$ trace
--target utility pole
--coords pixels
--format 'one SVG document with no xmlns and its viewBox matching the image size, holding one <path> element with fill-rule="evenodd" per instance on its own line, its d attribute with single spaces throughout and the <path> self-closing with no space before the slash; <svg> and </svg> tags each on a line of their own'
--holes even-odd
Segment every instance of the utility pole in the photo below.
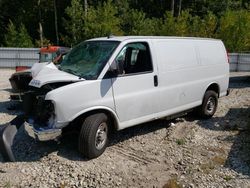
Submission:
<svg viewBox="0 0 250 188">
<path fill-rule="evenodd" d="M 56 44 L 59 45 L 59 40 L 58 29 L 57 14 L 56 0 L 54 0 L 54 15 L 55 19 L 54 17 L 55 22 L 55 26 L 56 38 Z"/>
</svg>

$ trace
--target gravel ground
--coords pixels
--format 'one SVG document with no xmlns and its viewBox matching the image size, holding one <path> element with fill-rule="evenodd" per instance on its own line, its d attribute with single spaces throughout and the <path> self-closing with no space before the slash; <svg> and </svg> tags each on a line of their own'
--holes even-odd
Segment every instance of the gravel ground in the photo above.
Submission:
<svg viewBox="0 0 250 188">
<path fill-rule="evenodd" d="M 136 126 L 116 133 L 112 139 L 110 145 L 102 156 L 93 160 L 84 160 L 76 150 L 78 140 L 73 136 L 64 137 L 60 144 L 53 142 L 36 142 L 26 135 L 22 128 L 16 137 L 14 149 L 18 162 L 12 163 L 4 163 L 0 157 L 0 187 L 95 187 L 162 187 L 166 188 L 191 187 L 250 187 L 250 139 L 249 135 L 250 119 L 250 73 L 232 73 L 231 78 L 231 92 L 229 96 L 220 99 L 218 109 L 214 117 L 208 120 L 202 120 L 190 115 L 170 121 L 160 120 Z M 20 112 L 14 111 L 9 111 L 6 107 L 12 104 L 8 99 L 10 86 L 8 80 L 13 70 L 1 69 L 0 74 L 0 124 L 5 124 Z"/>
</svg>

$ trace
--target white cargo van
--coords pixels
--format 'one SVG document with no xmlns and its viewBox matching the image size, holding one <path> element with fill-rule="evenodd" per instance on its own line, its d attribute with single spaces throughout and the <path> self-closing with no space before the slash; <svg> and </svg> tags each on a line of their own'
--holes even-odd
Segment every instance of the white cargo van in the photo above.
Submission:
<svg viewBox="0 0 250 188">
<path fill-rule="evenodd" d="M 198 113 L 205 118 L 209 118 L 213 116 L 217 108 L 218 98 L 227 95 L 229 80 L 229 67 L 226 50 L 221 40 L 198 38 L 189 38 L 167 37 L 130 36 L 128 37 L 112 37 L 91 39 L 77 45 L 65 58 L 59 67 L 49 64 L 38 73 L 29 84 L 34 88 L 25 94 L 24 101 L 26 116 L 25 130 L 31 136 L 39 141 L 58 139 L 62 133 L 63 128 L 71 126 L 79 131 L 79 151 L 85 156 L 89 158 L 97 157 L 103 153 L 107 145 L 109 133 L 112 129 L 119 130 L 156 119 L 179 114 L 198 107 Z"/>
</svg>

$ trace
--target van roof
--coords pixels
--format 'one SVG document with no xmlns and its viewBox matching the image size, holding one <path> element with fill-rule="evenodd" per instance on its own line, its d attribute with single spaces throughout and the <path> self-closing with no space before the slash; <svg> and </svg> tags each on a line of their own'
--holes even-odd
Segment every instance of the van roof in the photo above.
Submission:
<svg viewBox="0 0 250 188">
<path fill-rule="evenodd" d="M 113 35 L 106 37 L 94 38 L 87 41 L 100 40 L 104 40 L 117 41 L 121 41 L 121 42 L 126 40 L 137 39 L 137 40 L 140 39 L 182 39 L 199 40 L 218 40 L 220 39 L 207 38 L 191 37 L 184 37 L 168 36 L 111 36 Z"/>
</svg>

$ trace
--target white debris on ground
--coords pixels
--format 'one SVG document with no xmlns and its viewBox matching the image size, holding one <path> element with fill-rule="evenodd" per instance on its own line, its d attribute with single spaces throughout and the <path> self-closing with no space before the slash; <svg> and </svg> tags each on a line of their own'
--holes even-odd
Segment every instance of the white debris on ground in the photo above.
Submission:
<svg viewBox="0 0 250 188">
<path fill-rule="evenodd" d="M 232 74 L 231 92 L 229 96 L 220 99 L 217 112 L 213 118 L 208 120 L 201 120 L 194 116 L 190 115 L 170 121 L 160 120 L 133 127 L 116 133 L 111 140 L 110 145 L 101 157 L 91 160 L 85 160 L 77 151 L 77 140 L 74 136 L 63 138 L 61 144 L 53 142 L 36 142 L 27 136 L 22 129 L 18 133 L 15 143 L 14 149 L 18 162 L 10 163 L 4 163 L 1 157 L 0 162 L 0 187 L 163 187 L 167 188 L 182 187 L 250 187 L 250 181 L 250 112 L 250 73 L 238 74 Z M 0 124 L 6 123 L 16 116 L 17 111 L 9 111 L 6 107 L 12 103 L 8 100 L 10 86 L 8 80 L 13 70 L 1 69 L 0 74 Z"/>
</svg>

